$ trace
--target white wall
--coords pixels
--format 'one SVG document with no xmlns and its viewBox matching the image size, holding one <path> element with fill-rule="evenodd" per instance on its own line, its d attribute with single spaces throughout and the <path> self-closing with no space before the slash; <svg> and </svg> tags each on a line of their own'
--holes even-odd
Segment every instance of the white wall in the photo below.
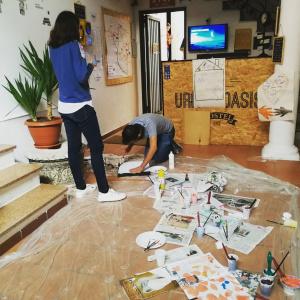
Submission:
<svg viewBox="0 0 300 300">
<path fill-rule="evenodd" d="M 73 10 L 74 0 L 25 0 L 26 8 L 24 16 L 19 13 L 19 1 L 3 1 L 2 6 L 2 12 L 0 15 L 0 32 L 1 36 L 0 55 L 0 144 L 10 144 L 17 145 L 16 156 L 18 160 L 24 160 L 24 152 L 33 146 L 33 142 L 24 123 L 27 118 L 26 114 L 20 107 L 14 108 L 18 105 L 13 98 L 2 86 L 5 82 L 4 75 L 13 80 L 22 71 L 19 65 L 20 59 L 18 47 L 20 47 L 30 39 L 36 47 L 38 51 L 42 50 L 49 37 L 49 33 L 59 12 L 63 10 Z M 109 87 L 105 85 L 104 76 L 98 81 L 92 76 L 90 84 L 96 90 L 92 90 L 93 102 L 98 115 L 102 134 L 107 133 L 125 124 L 132 119 L 136 115 L 137 107 L 136 76 L 135 72 L 136 68 L 135 63 L 133 59 L 133 82 Z M 130 4 L 131 0 L 85 0 L 79 2 L 86 6 L 86 19 L 92 23 L 92 28 L 97 28 L 99 35 L 95 40 L 98 44 L 94 47 L 102 53 L 103 40 L 101 6 L 132 16 L 132 8 Z M 42 21 L 44 17 L 49 17 L 51 22 L 51 27 L 46 25 L 42 25 Z M 41 5 L 43 9 L 34 7 L 37 3 Z M 93 48 L 89 51 L 93 52 Z"/>
</svg>

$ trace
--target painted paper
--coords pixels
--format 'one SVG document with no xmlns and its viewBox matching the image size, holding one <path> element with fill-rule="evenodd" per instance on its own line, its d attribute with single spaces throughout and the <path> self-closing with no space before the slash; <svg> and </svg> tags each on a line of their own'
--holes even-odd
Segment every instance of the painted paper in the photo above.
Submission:
<svg viewBox="0 0 300 300">
<path fill-rule="evenodd" d="M 237 279 L 209 253 L 205 254 L 206 255 L 193 257 L 168 265 L 167 268 L 173 278 L 174 277 L 186 295 L 188 299 L 198 300 L 219 299 L 228 299 L 233 300 L 242 299 L 244 300 L 251 299 L 247 288 L 241 286 Z"/>
<path fill-rule="evenodd" d="M 258 89 L 258 99 L 257 103 L 258 107 L 258 112 L 259 120 L 262 121 L 287 120 L 294 120 L 293 108 L 294 110 L 294 76 L 291 74 L 280 72 L 276 72 L 263 83 Z"/>
</svg>

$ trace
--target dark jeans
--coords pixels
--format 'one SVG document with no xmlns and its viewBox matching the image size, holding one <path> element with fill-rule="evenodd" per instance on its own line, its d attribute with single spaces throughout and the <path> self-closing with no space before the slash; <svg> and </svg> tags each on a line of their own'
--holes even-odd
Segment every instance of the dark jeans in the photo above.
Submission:
<svg viewBox="0 0 300 300">
<path fill-rule="evenodd" d="M 168 160 L 168 156 L 169 154 L 172 150 L 172 143 L 175 135 L 175 131 L 174 127 L 173 127 L 170 133 L 166 133 L 157 135 L 157 150 L 154 155 L 151 162 L 151 165 L 159 163 L 161 163 Z M 144 154 L 146 155 L 148 153 L 149 149 L 149 141 L 147 141 Z"/>
<path fill-rule="evenodd" d="M 93 107 L 86 105 L 79 110 L 70 114 L 61 114 L 64 122 L 68 143 L 68 158 L 70 166 L 75 183 L 77 189 L 85 189 L 86 185 L 83 175 L 80 162 L 81 160 L 81 148 L 82 144 L 81 139 L 82 132 L 87 141 L 90 148 L 91 160 L 92 166 L 96 179 L 99 191 L 103 193 L 107 192 L 109 188 L 106 176 L 105 171 L 102 153 L 104 148 L 96 113 Z"/>
</svg>

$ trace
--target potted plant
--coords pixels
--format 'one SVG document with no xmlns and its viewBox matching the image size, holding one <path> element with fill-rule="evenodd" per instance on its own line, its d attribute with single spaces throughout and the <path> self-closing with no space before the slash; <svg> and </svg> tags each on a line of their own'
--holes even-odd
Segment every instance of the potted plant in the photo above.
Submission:
<svg viewBox="0 0 300 300">
<path fill-rule="evenodd" d="M 22 62 L 21 66 L 31 78 L 31 82 L 26 78 L 22 79 L 20 75 L 18 79 L 15 80 L 14 84 L 5 76 L 8 86 L 3 87 L 12 94 L 15 99 L 30 116 L 31 118 L 26 121 L 25 123 L 28 127 L 35 144 L 35 148 L 56 148 L 60 146 L 59 140 L 60 136 L 62 120 L 60 117 L 53 117 L 52 112 L 52 98 L 53 94 L 58 87 L 57 80 L 55 76 L 49 56 L 48 49 L 46 45 L 41 59 L 32 43 L 29 40 L 29 47 L 24 46 L 25 51 L 19 49 Z M 47 105 L 47 117 L 37 116 L 37 109 L 44 95 Z"/>
</svg>

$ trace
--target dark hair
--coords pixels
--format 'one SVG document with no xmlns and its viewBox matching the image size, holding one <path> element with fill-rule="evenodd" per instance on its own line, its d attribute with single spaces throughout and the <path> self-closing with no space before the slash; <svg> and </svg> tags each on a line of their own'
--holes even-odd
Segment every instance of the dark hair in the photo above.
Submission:
<svg viewBox="0 0 300 300">
<path fill-rule="evenodd" d="M 135 124 L 131 125 L 126 125 L 122 132 L 122 143 L 127 145 L 128 144 L 135 141 L 136 140 L 142 139 L 144 135 L 144 128 L 142 125 L 138 124 Z"/>
<path fill-rule="evenodd" d="M 48 46 L 55 48 L 59 47 L 64 44 L 75 40 L 79 41 L 79 20 L 78 18 L 73 12 L 69 11 L 63 11 L 57 16 L 54 27 L 51 31 L 50 34 L 50 38 L 48 42 Z"/>
</svg>

